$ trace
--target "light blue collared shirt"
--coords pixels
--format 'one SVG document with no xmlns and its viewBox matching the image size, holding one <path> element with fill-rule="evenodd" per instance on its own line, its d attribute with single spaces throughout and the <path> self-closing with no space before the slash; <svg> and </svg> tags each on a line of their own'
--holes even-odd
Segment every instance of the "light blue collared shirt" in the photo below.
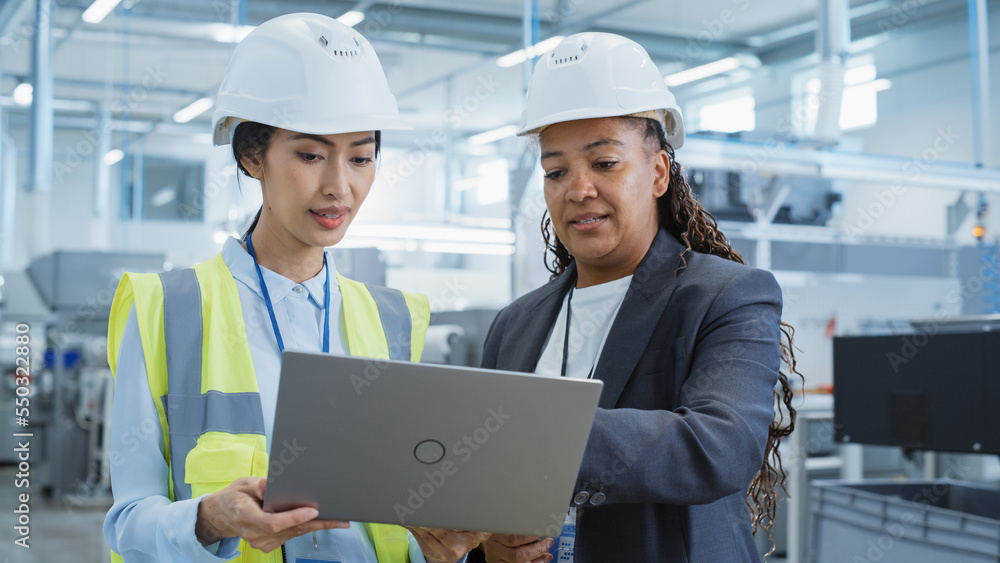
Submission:
<svg viewBox="0 0 1000 563">
<path fill-rule="evenodd" d="M 198 541 L 194 530 L 200 498 L 171 502 L 168 496 L 168 467 L 163 456 L 164 446 L 160 424 L 146 376 L 146 369 L 134 306 L 128 318 L 120 348 L 113 408 L 110 450 L 112 487 L 115 501 L 104 522 L 103 533 L 111 549 L 122 556 L 126 562 L 207 562 L 228 561 L 238 555 L 238 538 L 227 538 L 206 548 Z M 252 259 L 236 238 L 230 238 L 223 247 L 222 257 L 236 281 L 255 373 L 257 377 L 268 445 L 273 427 L 280 367 L 280 355 Z M 262 267 L 262 272 L 286 349 L 314 352 L 322 351 L 325 268 L 315 277 L 300 284 Z M 300 557 L 321 561 L 377 563 L 375 551 L 362 524 L 353 523 L 349 529 L 327 530 L 318 533 L 318 549 L 314 549 L 312 534 L 304 535 L 285 543 L 289 563 Z M 327 263 L 331 270 L 330 353 L 346 355 L 348 348 L 343 328 L 342 301 L 332 256 L 327 252 Z M 411 563 L 423 563 L 424 559 L 416 540 L 410 534 L 409 555 Z"/>
</svg>

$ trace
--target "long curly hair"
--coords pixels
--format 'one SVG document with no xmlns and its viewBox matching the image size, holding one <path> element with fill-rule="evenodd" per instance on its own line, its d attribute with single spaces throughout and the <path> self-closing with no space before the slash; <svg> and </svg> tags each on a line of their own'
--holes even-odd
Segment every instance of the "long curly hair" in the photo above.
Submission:
<svg viewBox="0 0 1000 563">
<path fill-rule="evenodd" d="M 638 128 L 643 128 L 644 139 L 658 144 L 659 149 L 666 151 L 670 159 L 669 188 L 666 194 L 658 199 L 657 206 L 659 226 L 676 238 L 686 247 L 678 273 L 686 267 L 684 256 L 691 251 L 714 255 L 743 264 L 747 263 L 718 228 L 716 219 L 697 202 L 670 145 L 667 141 L 662 127 L 657 120 L 643 117 L 622 117 Z M 771 531 L 775 517 L 778 497 L 777 492 L 779 486 L 787 497 L 786 476 L 778 447 L 781 440 L 794 430 L 797 412 L 792 404 L 793 392 L 789 382 L 789 373 L 804 377 L 797 371 L 793 345 L 794 327 L 782 321 L 780 328 L 783 337 L 780 343 L 780 356 L 788 372 L 779 370 L 780 392 L 777 386 L 773 391 L 776 413 L 769 426 L 769 433 L 761 469 L 749 485 L 746 502 L 751 514 L 751 524 L 754 535 L 759 528 L 764 530 L 773 545 L 768 553 L 774 552 L 775 546 Z M 562 274 L 574 259 L 552 229 L 551 220 L 546 212 L 543 216 L 541 229 L 545 244 L 545 265 L 554 278 Z M 550 251 L 553 256 L 550 261 L 548 255 Z"/>
</svg>

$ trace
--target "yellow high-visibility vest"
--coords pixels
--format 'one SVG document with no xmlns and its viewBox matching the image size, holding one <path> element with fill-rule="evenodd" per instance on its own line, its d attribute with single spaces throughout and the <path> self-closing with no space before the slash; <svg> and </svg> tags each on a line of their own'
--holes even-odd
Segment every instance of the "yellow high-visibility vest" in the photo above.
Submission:
<svg viewBox="0 0 1000 563">
<path fill-rule="evenodd" d="M 258 388 L 237 289 L 232 274 L 220 255 L 191 268 L 158 274 L 125 274 L 118 287 L 109 319 L 108 354 L 110 369 L 116 374 L 119 347 L 131 308 L 135 308 L 149 385 L 163 433 L 165 459 L 169 468 L 169 497 L 173 500 L 189 499 L 220 490 L 236 479 L 245 476 L 267 477 L 268 457 Z M 338 275 L 349 354 L 378 359 L 420 360 L 429 320 L 429 303 L 425 296 L 356 282 Z M 406 529 L 393 525 L 365 524 L 380 563 L 408 563 L 408 539 Z M 239 563 L 281 563 L 281 550 L 267 554 L 253 549 L 241 539 Z M 123 559 L 112 552 L 112 563 Z"/>
</svg>

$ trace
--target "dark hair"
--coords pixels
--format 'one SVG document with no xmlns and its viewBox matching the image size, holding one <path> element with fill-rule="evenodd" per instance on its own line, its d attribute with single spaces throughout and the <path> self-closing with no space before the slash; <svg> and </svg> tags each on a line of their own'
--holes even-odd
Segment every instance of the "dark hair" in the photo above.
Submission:
<svg viewBox="0 0 1000 563">
<path fill-rule="evenodd" d="M 233 155 L 239 171 L 247 177 L 253 177 L 242 163 L 243 158 L 256 158 L 262 163 L 277 127 L 250 121 L 245 121 L 238 124 L 234 131 L 231 144 Z M 249 227 L 242 236 L 243 241 L 255 229 L 263 208 L 259 209 Z M 381 142 L 381 131 L 374 131 L 375 143 L 375 158 L 379 158 Z M 236 181 L 239 185 L 239 175 Z"/>
<path fill-rule="evenodd" d="M 645 140 L 658 143 L 657 150 L 665 150 L 670 159 L 669 190 L 657 200 L 658 224 L 687 247 L 681 258 L 680 272 L 687 266 L 683 256 L 692 251 L 715 255 L 745 265 L 744 259 L 731 245 L 718 227 L 715 218 L 696 201 L 670 146 L 665 137 L 664 130 L 657 120 L 647 118 L 623 117 L 638 127 L 642 127 Z M 780 395 L 777 389 L 772 392 L 778 413 L 771 422 L 762 467 L 749 486 L 747 494 L 747 504 L 750 510 L 753 533 L 762 527 L 773 544 L 770 553 L 774 551 L 774 542 L 770 531 L 774 522 L 777 499 L 776 489 L 780 486 L 787 496 L 786 477 L 778 447 L 781 439 L 789 435 L 794 429 L 797 412 L 791 403 L 793 395 L 787 374 L 779 370 Z M 545 265 L 554 278 L 563 273 L 574 258 L 551 229 L 551 219 L 545 214 L 541 226 L 545 246 Z M 783 321 L 780 329 L 785 341 L 780 342 L 780 357 L 790 373 L 803 377 L 797 370 L 793 344 L 794 328 Z M 553 253 L 552 261 L 547 260 L 549 250 Z M 789 414 L 786 422 L 785 411 Z"/>
</svg>

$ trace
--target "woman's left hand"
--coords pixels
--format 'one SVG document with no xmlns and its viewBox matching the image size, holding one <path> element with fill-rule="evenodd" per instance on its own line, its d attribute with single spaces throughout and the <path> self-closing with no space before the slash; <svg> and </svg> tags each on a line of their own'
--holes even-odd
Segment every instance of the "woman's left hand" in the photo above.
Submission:
<svg viewBox="0 0 1000 563">
<path fill-rule="evenodd" d="M 478 546 L 493 534 L 485 532 L 463 532 L 439 529 L 412 527 L 407 527 L 417 541 L 427 562 L 432 563 L 454 563 L 459 560 L 470 551 Z"/>
</svg>

